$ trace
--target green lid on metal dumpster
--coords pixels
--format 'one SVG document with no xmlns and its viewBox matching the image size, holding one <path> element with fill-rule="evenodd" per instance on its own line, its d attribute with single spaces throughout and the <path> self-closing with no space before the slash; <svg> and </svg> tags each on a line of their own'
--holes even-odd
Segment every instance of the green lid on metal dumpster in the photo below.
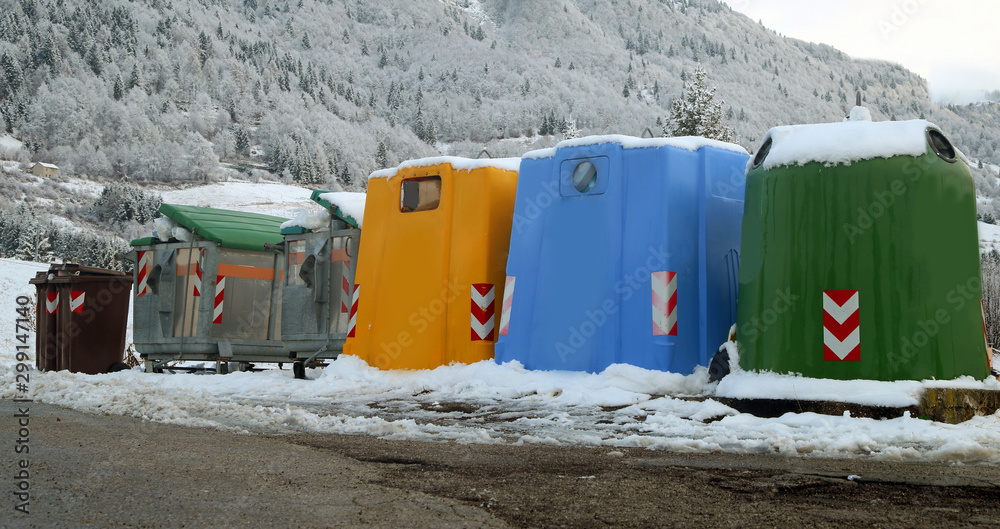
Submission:
<svg viewBox="0 0 1000 529">
<path fill-rule="evenodd" d="M 290 226 L 279 229 L 282 235 L 296 235 L 311 232 L 311 230 L 307 228 L 300 226 Z"/>
<path fill-rule="evenodd" d="M 329 211 L 332 207 L 332 212 L 334 216 L 342 220 L 352 227 L 360 229 L 363 221 L 361 218 L 356 218 L 362 215 L 356 212 L 349 212 L 345 210 L 344 204 L 334 204 L 322 196 L 334 193 L 326 190 L 314 190 L 311 195 L 311 199 Z M 351 196 L 355 198 L 351 201 L 357 211 L 357 205 L 360 204 L 360 211 L 363 212 L 364 206 L 364 193 L 335 193 L 342 197 Z"/>
<path fill-rule="evenodd" d="M 280 233 L 280 225 L 289 219 L 275 216 L 203 207 L 168 204 L 162 204 L 159 211 L 183 227 L 193 232 L 199 237 L 219 243 L 222 247 L 248 250 L 263 251 L 266 243 L 276 244 L 282 242 L 283 238 Z"/>
<path fill-rule="evenodd" d="M 147 246 L 155 244 L 159 240 L 155 237 L 144 237 L 140 238 L 134 239 L 130 241 L 130 245 L 134 247 L 137 246 Z"/>
</svg>

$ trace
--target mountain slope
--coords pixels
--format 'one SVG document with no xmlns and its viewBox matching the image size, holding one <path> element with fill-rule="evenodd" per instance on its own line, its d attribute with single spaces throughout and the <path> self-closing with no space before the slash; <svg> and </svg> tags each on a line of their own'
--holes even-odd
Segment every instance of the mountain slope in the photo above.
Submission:
<svg viewBox="0 0 1000 529">
<path fill-rule="evenodd" d="M 18 0 L 0 19 L 0 68 L 8 74 L 0 89 L 0 107 L 8 129 L 29 145 L 31 158 L 59 163 L 68 172 L 143 180 L 213 179 L 219 158 L 250 170 L 265 168 L 304 184 L 338 179 L 346 187 L 359 188 L 370 171 L 408 159 L 440 153 L 475 156 L 485 147 L 492 155 L 519 155 L 529 148 L 552 145 L 570 123 L 583 134 L 621 133 L 639 135 L 647 128 L 659 136 L 672 97 L 679 97 L 683 81 L 701 63 L 726 104 L 728 123 L 736 129 L 739 142 L 752 151 L 765 130 L 775 125 L 841 120 L 859 90 L 876 119 L 926 118 L 939 124 L 970 157 L 994 161 L 1000 129 L 1000 104 L 945 108 L 930 104 L 925 81 L 899 66 L 883 62 L 855 60 L 830 47 L 782 37 L 714 0 L 567 0 L 557 3 L 532 3 L 513 0 L 297 0 Z M 535 136 L 546 123 L 557 123 L 554 137 Z"/>
</svg>

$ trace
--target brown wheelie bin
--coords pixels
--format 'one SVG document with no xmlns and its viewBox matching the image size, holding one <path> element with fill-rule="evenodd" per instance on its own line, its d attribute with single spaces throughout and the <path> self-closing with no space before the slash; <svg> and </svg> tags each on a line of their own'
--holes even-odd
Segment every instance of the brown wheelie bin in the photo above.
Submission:
<svg viewBox="0 0 1000 529">
<path fill-rule="evenodd" d="M 48 271 L 38 273 L 29 282 L 35 285 L 38 298 L 36 345 L 36 368 L 45 371 L 62 370 L 90 374 L 106 373 L 127 368 L 122 362 L 125 346 L 125 337 L 131 292 L 132 277 L 123 272 L 70 264 L 53 265 Z"/>
</svg>

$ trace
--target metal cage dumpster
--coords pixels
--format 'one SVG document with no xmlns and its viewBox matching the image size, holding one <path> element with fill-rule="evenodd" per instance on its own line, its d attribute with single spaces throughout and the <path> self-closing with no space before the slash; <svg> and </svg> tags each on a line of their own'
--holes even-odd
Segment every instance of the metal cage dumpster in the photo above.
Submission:
<svg viewBox="0 0 1000 529">
<path fill-rule="evenodd" d="M 615 362 L 686 374 L 706 364 L 735 320 L 736 276 L 739 259 L 739 224 L 742 213 L 746 151 L 736 145 L 698 138 L 641 139 L 619 135 L 568 140 L 551 149 L 526 153 L 521 162 L 496 361 L 517 360 L 530 369 L 600 372 Z"/>
<path fill-rule="evenodd" d="M 129 257 L 136 262 L 133 319 L 135 348 L 146 361 L 146 370 L 155 370 L 158 364 L 173 360 L 202 360 L 222 363 L 285 362 L 290 357 L 280 340 L 282 265 L 279 253 L 267 246 L 281 243 L 280 224 L 288 219 L 272 216 L 201 207 L 164 204 L 159 211 L 178 225 L 170 235 L 162 234 L 132 241 L 133 251 Z M 189 240 L 177 240 L 176 234 Z"/>
<path fill-rule="evenodd" d="M 982 317 L 975 187 L 966 163 L 937 127 L 923 120 L 875 123 L 863 120 L 829 124 L 778 127 L 768 132 L 748 172 L 742 239 L 737 342 L 742 368 L 838 379 L 918 380 L 931 378 L 952 379 L 966 374 L 981 379 L 989 375 Z M 856 108 L 852 115 L 865 115 Z"/>
<path fill-rule="evenodd" d="M 91 374 L 105 373 L 126 368 L 123 362 L 131 285 L 132 279 L 123 272 L 67 263 L 53 266 L 47 271 L 38 273 L 28 282 L 36 286 L 38 309 L 36 323 L 36 368 L 45 371 L 68 370 L 72 372 Z"/>
<path fill-rule="evenodd" d="M 359 356 L 377 368 L 430 369 L 453 362 L 470 363 L 492 358 L 496 339 L 495 312 L 502 293 L 519 159 L 474 160 L 454 157 L 441 157 L 404 162 L 397 168 L 374 172 L 369 179 L 365 216 L 367 224 L 363 234 L 350 313 L 349 335 L 344 353 Z"/>
<path fill-rule="evenodd" d="M 334 359 L 342 352 L 347 336 L 351 302 L 363 216 L 365 193 L 330 192 L 318 190 L 313 192 L 312 199 L 326 209 L 325 214 L 286 222 L 282 226 L 284 261 L 284 283 L 282 293 L 281 339 L 295 361 L 294 367 L 296 376 L 301 378 L 303 365 L 318 359 Z"/>
</svg>

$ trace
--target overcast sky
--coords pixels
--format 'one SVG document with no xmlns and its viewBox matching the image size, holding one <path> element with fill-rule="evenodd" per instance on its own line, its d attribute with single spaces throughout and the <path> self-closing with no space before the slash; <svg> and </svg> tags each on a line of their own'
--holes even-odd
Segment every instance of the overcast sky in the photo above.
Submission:
<svg viewBox="0 0 1000 529">
<path fill-rule="evenodd" d="M 1000 0 L 723 0 L 738 11 L 784 35 L 807 41 L 830 44 L 856 58 L 876 58 L 896 62 L 926 78 L 934 101 L 964 103 L 981 99 L 985 91 L 1000 90 Z"/>
</svg>

